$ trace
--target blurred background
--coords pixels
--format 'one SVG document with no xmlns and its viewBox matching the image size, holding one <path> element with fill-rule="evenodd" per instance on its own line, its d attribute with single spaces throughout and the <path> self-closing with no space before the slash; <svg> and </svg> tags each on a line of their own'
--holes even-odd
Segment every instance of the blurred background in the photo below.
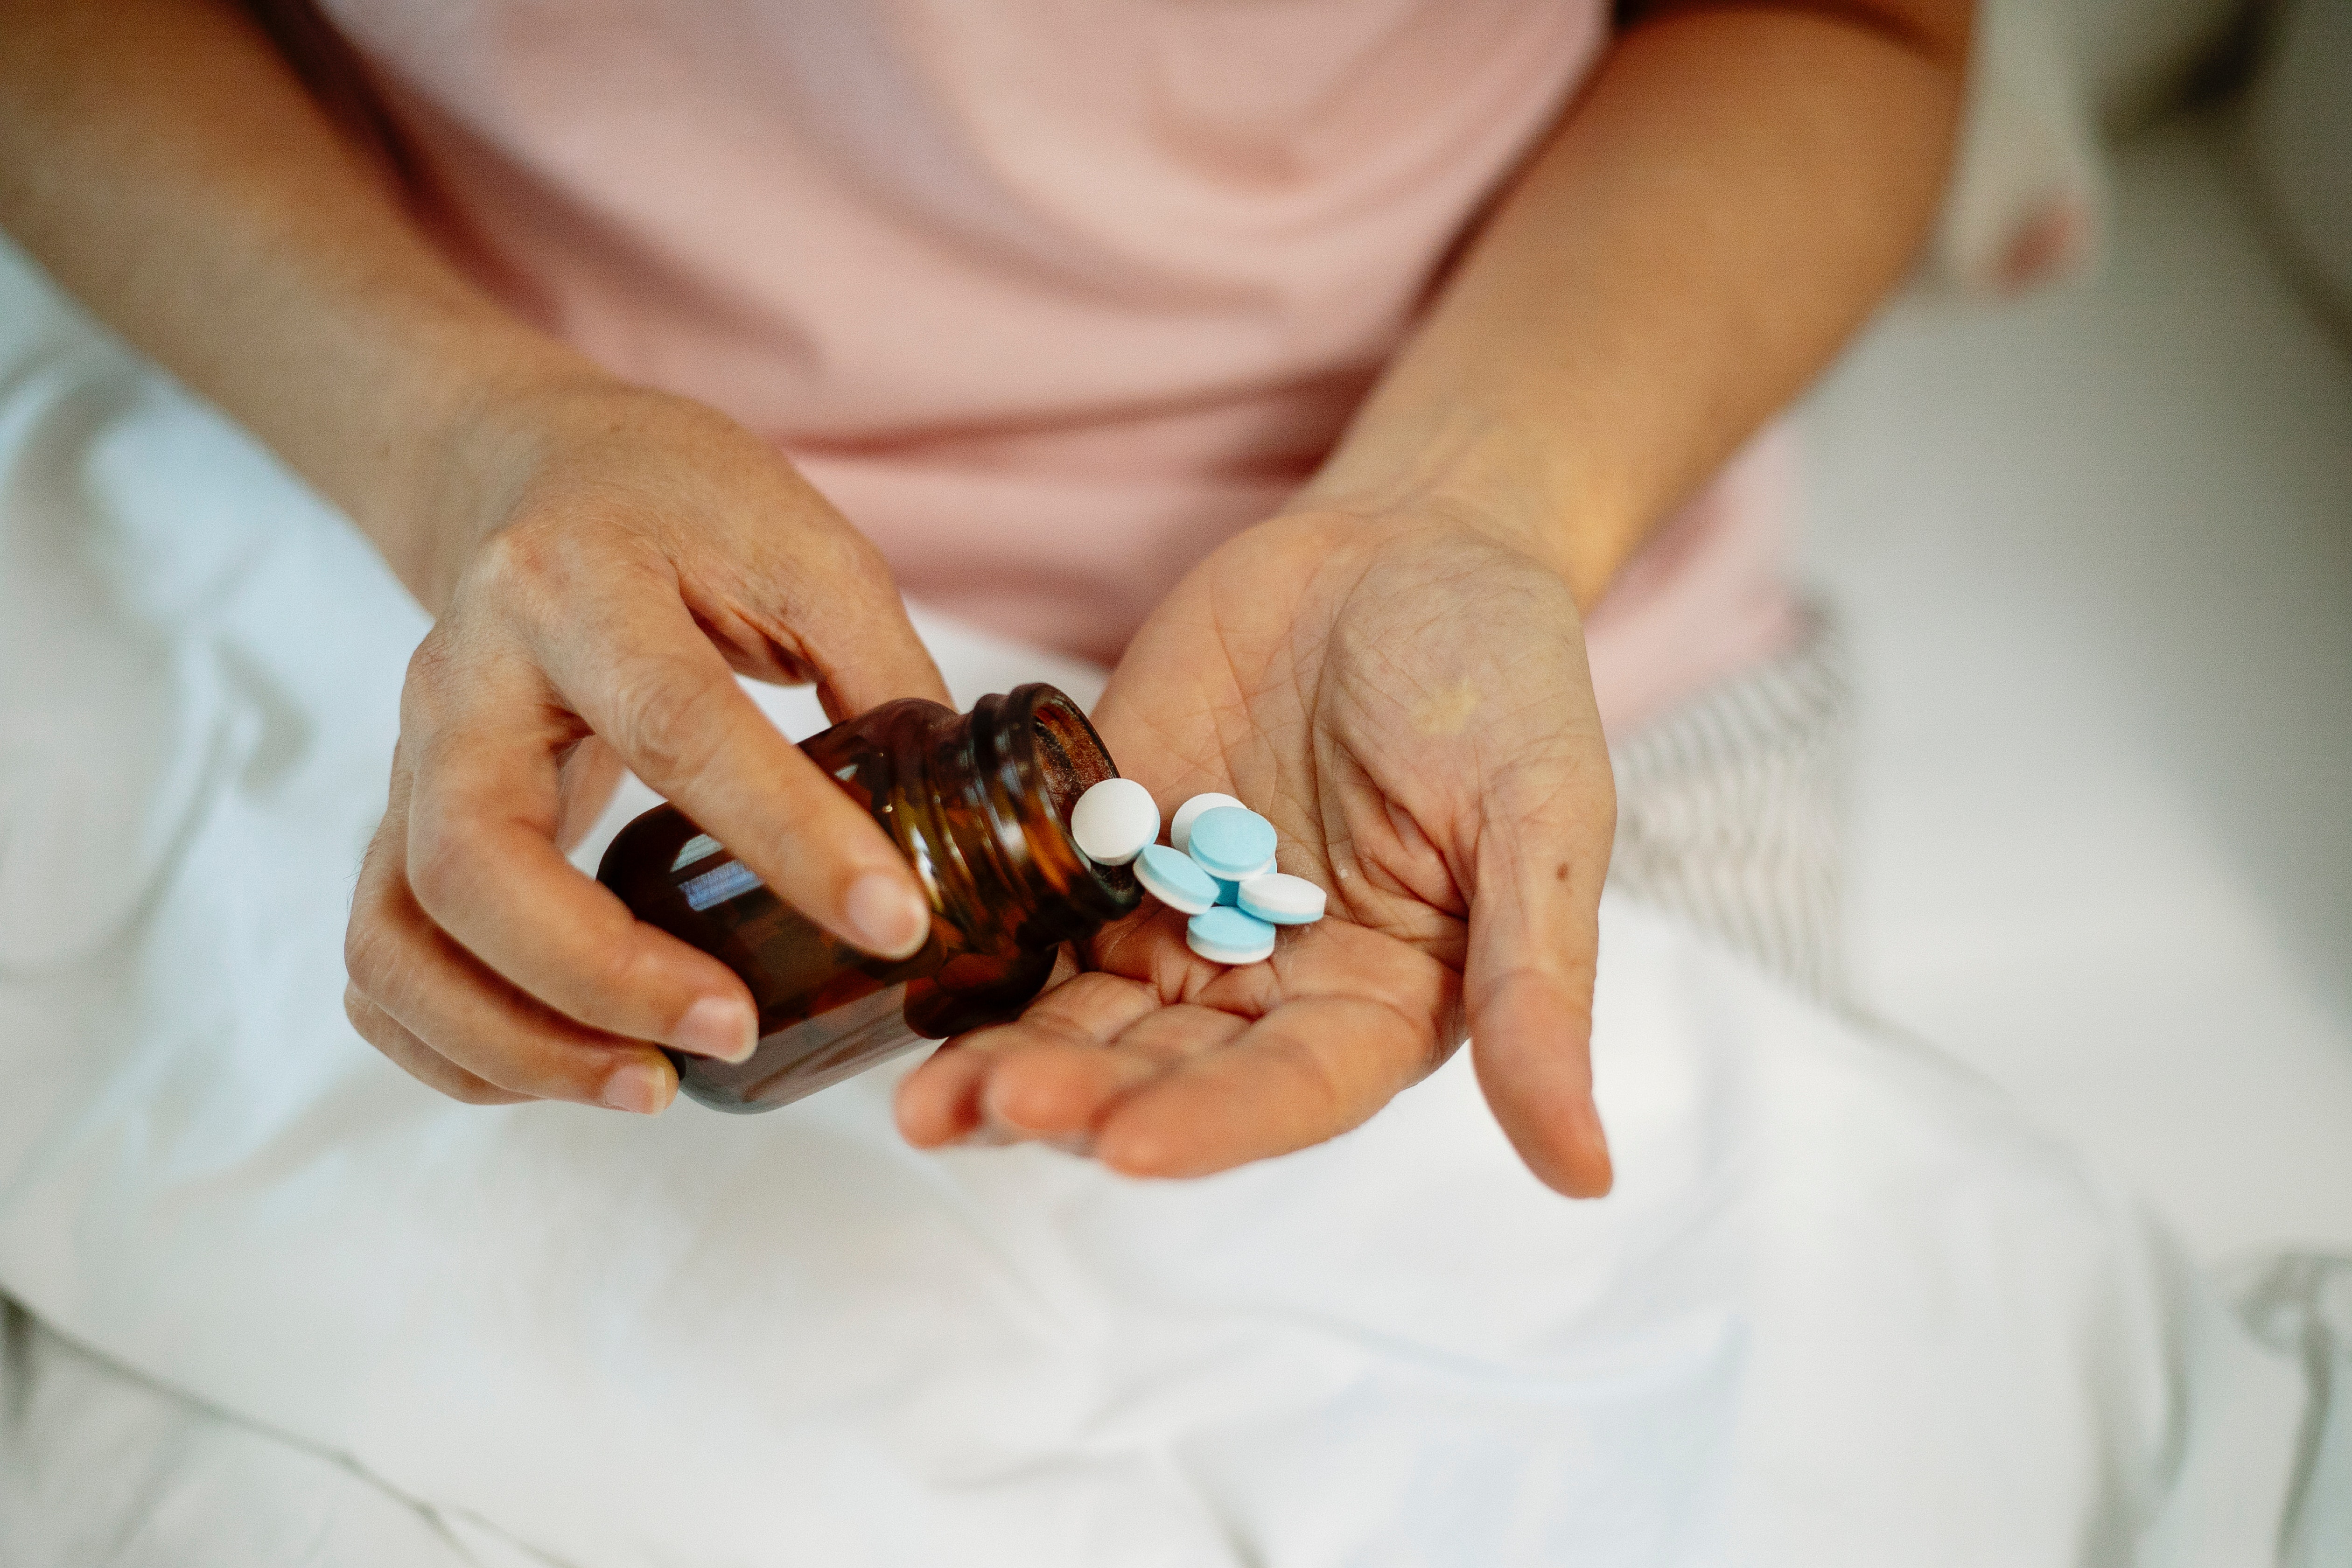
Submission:
<svg viewBox="0 0 2352 1568">
<path fill-rule="evenodd" d="M 2145 1194 L 2209 1261 L 2279 1244 L 2352 1252 L 2352 5 L 2341 0 L 1990 0 L 1984 16 L 1967 164 L 1925 277 L 1811 395 L 1805 406 L 1809 576 L 1842 615 L 1862 700 L 1850 903 L 1858 992 L 1872 1011 L 1961 1057 Z"/>
</svg>

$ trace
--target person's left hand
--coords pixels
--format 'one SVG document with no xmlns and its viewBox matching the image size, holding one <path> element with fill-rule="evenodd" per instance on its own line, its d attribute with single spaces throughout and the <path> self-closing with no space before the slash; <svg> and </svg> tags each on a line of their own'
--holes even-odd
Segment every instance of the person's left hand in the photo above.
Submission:
<svg viewBox="0 0 2352 1568">
<path fill-rule="evenodd" d="M 1231 794 L 1271 819 L 1280 836 L 1280 868 L 1324 886 L 1330 899 L 1324 921 L 1282 931 L 1270 962 L 1227 969 L 1188 949 L 1182 916 L 1151 901 L 1090 943 L 1087 969 L 1042 995 L 1020 1020 L 952 1041 L 902 1082 L 897 1107 L 902 1131 L 919 1146 L 981 1137 L 1050 1140 L 1132 1175 L 1195 1176 L 1305 1147 L 1355 1127 L 1445 1059 L 1468 1032 L 1480 1083 L 1495 1115 L 1535 1174 L 1566 1194 L 1598 1195 L 1611 1184 L 1609 1154 L 1591 1098 L 1589 1040 L 1598 903 L 1612 837 L 1615 797 L 1573 597 L 1555 571 L 1465 523 L 1421 510 L 1360 515 L 1325 511 L 1285 515 L 1233 540 L 1191 574 L 1139 632 L 1097 710 L 1097 725 L 1123 771 L 1150 785 L 1166 813 L 1203 790 Z"/>
</svg>

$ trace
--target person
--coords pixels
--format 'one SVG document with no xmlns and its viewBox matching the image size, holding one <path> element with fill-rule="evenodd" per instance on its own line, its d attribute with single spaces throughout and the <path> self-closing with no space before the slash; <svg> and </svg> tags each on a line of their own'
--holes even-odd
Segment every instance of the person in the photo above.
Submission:
<svg viewBox="0 0 2352 1568">
<path fill-rule="evenodd" d="M 656 1112 L 676 1090 L 663 1047 L 733 1057 L 753 1041 L 748 994 L 719 963 L 640 924 L 562 853 L 625 763 L 820 924 L 877 954 L 919 946 L 929 917 L 911 873 L 876 826 L 762 719 L 734 677 L 814 682 L 833 716 L 945 689 L 905 615 L 898 582 L 986 623 L 1117 662 L 1096 719 L 1120 767 L 1169 802 L 1213 788 L 1265 810 L 1332 907 L 1268 963 L 1225 971 L 1190 957 L 1178 923 L 1139 916 L 1110 928 L 1023 1019 L 939 1052 L 900 1086 L 899 1124 L 925 1146 L 978 1134 L 1059 1140 L 1132 1174 L 1199 1174 L 1314 1143 L 1358 1124 L 1467 1038 L 1491 1110 L 1534 1174 L 1570 1195 L 1611 1184 L 1587 1050 L 1599 899 L 1612 842 L 1612 774 L 1583 628 L 1622 574 L 1672 580 L 1737 543 L 1652 537 L 1819 368 L 1899 277 L 1931 221 L 1954 132 L 1971 18 L 1968 0 L 1601 6 L 1597 0 L 1276 0 L 1230 6 L 902 0 L 556 8 L 517 1 L 0 3 L 0 223 L 98 315 L 257 435 L 354 521 L 436 620 L 409 667 L 387 807 L 357 884 L 347 944 L 352 1023 L 425 1084 L 473 1102 L 555 1099 Z M 1652 688 L 1755 654 L 1771 619 L 1727 611 L 1659 625 Z"/>
</svg>

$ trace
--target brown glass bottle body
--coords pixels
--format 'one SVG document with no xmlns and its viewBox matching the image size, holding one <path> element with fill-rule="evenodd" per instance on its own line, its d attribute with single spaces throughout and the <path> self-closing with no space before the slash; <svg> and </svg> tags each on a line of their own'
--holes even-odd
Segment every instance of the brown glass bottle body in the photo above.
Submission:
<svg viewBox="0 0 2352 1568">
<path fill-rule="evenodd" d="M 802 749 L 872 815 L 912 865 L 932 905 L 932 933 L 923 949 L 904 961 L 882 960 L 845 944 L 791 909 L 675 806 L 660 805 L 625 826 L 604 857 L 598 875 L 642 920 L 717 956 L 744 980 L 759 1010 L 760 1045 L 739 1065 L 672 1052 L 685 1091 L 711 1107 L 742 1113 L 773 1109 L 845 1079 L 917 1044 L 1013 1018 L 1045 986 L 1062 942 L 1084 938 L 1140 900 L 1131 873 L 1090 863 L 1071 841 L 1066 824 L 1078 795 L 1117 770 L 1081 710 L 1056 689 L 1034 684 L 981 700 L 968 715 L 915 699 L 885 705 L 810 738 Z"/>
</svg>

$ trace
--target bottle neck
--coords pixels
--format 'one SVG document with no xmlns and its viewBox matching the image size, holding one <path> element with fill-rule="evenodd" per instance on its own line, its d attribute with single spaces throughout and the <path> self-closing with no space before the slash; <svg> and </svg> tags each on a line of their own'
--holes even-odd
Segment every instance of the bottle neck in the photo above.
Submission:
<svg viewBox="0 0 2352 1568">
<path fill-rule="evenodd" d="M 1077 798 L 1095 784 L 1118 774 L 1108 751 L 1075 701 L 1051 686 L 1031 683 L 1004 695 L 985 697 L 964 717 L 931 708 L 894 749 L 902 772 L 892 794 L 900 840 L 914 858 L 940 914 L 976 950 L 1045 949 L 1088 935 L 1098 926 L 1137 907 L 1141 892 L 1129 869 L 1096 866 L 1079 851 L 1066 826 Z"/>
</svg>

